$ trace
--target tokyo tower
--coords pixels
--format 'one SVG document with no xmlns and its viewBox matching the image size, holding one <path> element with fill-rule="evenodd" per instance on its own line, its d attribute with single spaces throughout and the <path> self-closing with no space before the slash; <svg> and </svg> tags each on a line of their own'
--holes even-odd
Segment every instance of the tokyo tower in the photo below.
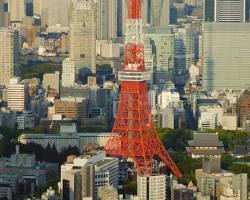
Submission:
<svg viewBox="0 0 250 200">
<path fill-rule="evenodd" d="M 153 170 L 153 158 L 156 157 L 160 158 L 176 177 L 181 177 L 181 173 L 162 144 L 158 136 L 151 117 L 151 111 L 148 100 L 147 87 L 147 82 L 150 78 L 149 73 L 145 70 L 144 61 L 144 50 L 142 29 L 141 6 L 141 0 L 128 0 L 128 17 L 126 25 L 126 33 L 125 50 L 123 70 L 119 74 L 119 78 L 121 85 L 120 99 L 115 122 L 112 133 L 106 145 L 105 150 L 108 155 L 116 157 L 129 158 L 133 160 L 136 171 L 140 175 L 151 175 Z"/>
</svg>

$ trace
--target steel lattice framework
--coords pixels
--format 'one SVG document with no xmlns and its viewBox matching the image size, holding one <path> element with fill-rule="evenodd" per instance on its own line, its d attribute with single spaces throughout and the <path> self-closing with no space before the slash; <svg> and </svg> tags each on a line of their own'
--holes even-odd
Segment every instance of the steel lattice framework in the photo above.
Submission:
<svg viewBox="0 0 250 200">
<path fill-rule="evenodd" d="M 149 80 L 149 73 L 145 70 L 144 63 L 144 52 L 142 28 L 141 9 L 141 0 L 128 0 L 128 17 L 126 27 L 127 31 L 126 36 L 124 62 L 123 70 L 119 74 L 119 79 L 121 83 L 120 101 L 117 112 L 116 119 L 111 136 L 108 141 L 105 150 L 108 155 L 117 157 L 130 158 L 134 161 L 134 164 L 138 174 L 143 175 L 148 175 L 152 174 L 152 163 L 155 156 L 159 157 L 172 172 L 175 176 L 180 177 L 181 173 L 162 144 L 158 136 L 151 117 L 151 111 L 148 100 L 147 87 L 147 80 Z"/>
</svg>

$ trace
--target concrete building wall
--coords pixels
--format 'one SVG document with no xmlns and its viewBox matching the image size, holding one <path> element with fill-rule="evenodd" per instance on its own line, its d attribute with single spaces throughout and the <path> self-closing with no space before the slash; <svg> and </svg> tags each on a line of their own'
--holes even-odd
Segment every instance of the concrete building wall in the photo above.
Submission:
<svg viewBox="0 0 250 200">
<path fill-rule="evenodd" d="M 250 61 L 250 43 L 245 41 L 250 41 L 250 23 L 204 23 L 203 26 L 203 88 L 208 91 L 214 90 L 218 90 L 231 89 L 240 91 L 240 90 L 248 88 L 250 85 L 250 78 L 249 80 L 250 69 L 249 65 Z"/>
</svg>

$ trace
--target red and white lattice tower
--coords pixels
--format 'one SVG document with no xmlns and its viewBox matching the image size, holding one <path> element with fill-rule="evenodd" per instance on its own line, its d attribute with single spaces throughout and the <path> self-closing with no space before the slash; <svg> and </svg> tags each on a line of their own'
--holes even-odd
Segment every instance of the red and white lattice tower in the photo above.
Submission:
<svg viewBox="0 0 250 200">
<path fill-rule="evenodd" d="M 106 153 L 111 156 L 126 158 L 131 158 L 133 161 L 138 174 L 143 175 L 152 175 L 152 163 L 155 156 L 160 158 L 176 177 L 180 177 L 181 173 L 180 172 L 161 142 L 154 127 L 151 117 L 151 111 L 148 100 L 147 87 L 147 82 L 150 78 L 149 73 L 145 70 L 144 61 L 144 52 L 142 28 L 141 7 L 141 0 L 128 0 L 128 17 L 126 27 L 127 32 L 126 36 L 124 62 L 123 70 L 119 74 L 119 79 L 121 83 L 121 87 L 120 100 L 117 112 L 116 119 L 113 129 L 112 134 L 109 139 L 105 148 Z"/>
</svg>

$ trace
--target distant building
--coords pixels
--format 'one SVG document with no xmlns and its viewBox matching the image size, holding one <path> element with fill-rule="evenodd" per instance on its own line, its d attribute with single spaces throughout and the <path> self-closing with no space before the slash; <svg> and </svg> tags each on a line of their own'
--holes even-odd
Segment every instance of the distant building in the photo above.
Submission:
<svg viewBox="0 0 250 200">
<path fill-rule="evenodd" d="M 14 22 L 19 21 L 19 22 L 24 20 L 24 18 L 26 15 L 26 0 L 8 0 L 8 9 L 10 13 L 10 20 Z"/>
<path fill-rule="evenodd" d="M 62 115 L 63 118 L 77 120 L 81 121 L 82 119 L 87 118 L 87 113 L 88 115 L 87 108 L 87 102 L 85 101 L 77 101 L 77 100 L 73 98 L 72 100 L 71 98 L 68 100 L 64 99 L 64 101 L 60 100 L 55 100 L 54 106 L 55 108 L 55 114 L 58 114 Z"/>
<path fill-rule="evenodd" d="M 11 78 L 8 87 L 8 107 L 13 111 L 25 111 L 27 107 L 28 99 L 28 88 L 27 84 L 24 84 L 20 83 L 20 79 L 18 78 Z"/>
<path fill-rule="evenodd" d="M 112 186 L 105 185 L 107 186 L 102 186 L 98 188 L 98 198 L 101 200 L 117 200 L 118 198 L 118 193 L 117 189 Z"/>
<path fill-rule="evenodd" d="M 167 27 L 156 27 L 146 26 L 148 27 L 144 27 L 143 31 L 144 35 L 145 51 L 145 57 L 146 67 L 148 70 L 152 70 L 162 72 L 168 72 L 173 69 L 174 65 L 174 38 L 171 29 Z M 152 59 L 154 59 L 150 62 L 148 62 Z M 153 56 L 153 58 L 150 57 Z"/>
<path fill-rule="evenodd" d="M 177 84 L 185 84 L 187 79 L 187 73 L 190 67 L 196 62 L 195 55 L 195 43 L 198 36 L 196 31 L 194 28 L 187 26 L 175 26 L 173 27 L 174 39 L 174 82 Z"/>
<path fill-rule="evenodd" d="M 239 124 L 242 129 L 248 131 L 250 130 L 250 91 L 249 89 L 244 91 L 241 94 L 237 104 L 237 107 L 239 119 Z"/>
<path fill-rule="evenodd" d="M 28 112 L 24 112 L 22 113 L 17 115 L 17 121 L 18 129 L 24 130 L 25 129 L 33 129 L 35 126 L 35 115 L 34 117 L 33 113 Z"/>
<path fill-rule="evenodd" d="M 119 162 L 117 158 L 105 157 L 104 152 L 97 152 L 93 153 L 77 158 L 73 158 L 70 162 L 66 162 L 65 164 L 61 166 L 61 197 L 64 199 L 68 199 L 70 200 L 79 199 L 75 197 L 79 197 L 81 199 L 85 197 L 91 197 L 96 200 L 98 193 L 98 188 L 105 185 L 112 185 L 117 188 L 118 184 L 118 180 L 119 176 L 118 172 L 119 168 Z"/>
<path fill-rule="evenodd" d="M 224 149 L 223 144 L 220 140 L 219 142 L 219 138 L 218 134 L 210 133 L 194 133 L 193 138 L 193 140 L 190 140 L 188 141 L 189 147 L 186 148 L 188 153 L 190 154 L 192 158 L 201 158 L 207 156 L 215 156 L 220 157 L 221 154 L 224 153 Z"/>
<path fill-rule="evenodd" d="M 197 182 L 197 186 L 200 192 L 199 192 L 197 196 L 201 196 L 197 199 L 203 199 L 206 197 L 211 198 L 226 199 L 230 198 L 231 196 L 231 199 L 243 200 L 247 200 L 248 198 L 247 187 L 247 174 L 238 174 L 238 175 L 225 171 L 220 172 L 222 173 L 208 173 L 204 171 L 201 169 L 196 169 L 195 174 Z M 225 191 L 229 191 L 226 194 L 225 196 Z"/>
<path fill-rule="evenodd" d="M 73 87 L 75 85 L 76 81 L 76 64 L 74 60 L 70 58 L 66 58 L 63 62 L 62 69 L 62 87 Z"/>
<path fill-rule="evenodd" d="M 50 89 L 54 89 L 58 96 L 60 93 L 60 72 L 58 71 L 53 72 L 55 73 L 45 73 L 43 76 L 43 87 L 46 91 L 46 93 L 47 95 Z"/>
<path fill-rule="evenodd" d="M 7 198 L 8 200 L 12 200 L 13 198 L 12 190 L 11 186 L 9 182 L 3 181 L 0 179 L 0 199 L 3 198 Z"/>
<path fill-rule="evenodd" d="M 204 23 L 203 26 L 203 74 L 203 89 L 207 91 L 218 90 L 230 89 L 240 91 L 246 89 L 250 86 L 250 80 L 248 74 L 250 74 L 250 70 L 249 66 L 250 60 L 250 51 L 248 43 L 246 41 L 250 40 L 250 34 L 249 36 L 250 27 L 250 23 L 231 23 L 229 22 L 225 23 Z"/>
<path fill-rule="evenodd" d="M 18 46 L 17 48 L 18 42 L 17 43 L 18 36 L 18 32 L 16 31 L 14 31 L 8 28 L 0 28 L 0 85 L 7 85 L 9 84 L 9 80 L 14 77 L 15 67 L 14 69 L 14 64 L 16 59 L 18 55 Z"/>
<path fill-rule="evenodd" d="M 42 194 L 41 199 L 42 200 L 59 200 L 62 199 L 58 196 L 56 194 L 55 190 L 51 189 L 53 188 L 51 186 L 46 192 Z"/>
<path fill-rule="evenodd" d="M 117 36 L 117 0 L 111 0 L 107 1 L 103 0 L 97 0 L 96 5 L 96 23 L 97 29 L 96 27 L 97 35 L 97 40 L 106 40 L 110 41 L 112 38 L 116 38 Z"/>
<path fill-rule="evenodd" d="M 94 73 L 96 72 L 96 3 L 92 0 L 72 0 L 70 8 L 70 19 L 69 48 L 69 53 L 70 57 L 76 61 L 76 73 L 79 74 L 79 70 L 83 68 L 87 68 Z"/>
<path fill-rule="evenodd" d="M 247 0 L 205 0 L 204 3 L 204 20 L 212 22 L 212 21 L 219 22 L 244 22 L 249 20 L 249 1 Z"/>
<path fill-rule="evenodd" d="M 83 152 L 85 148 L 89 145 L 95 145 L 99 147 L 105 147 L 110 135 L 110 133 L 77 133 L 75 129 L 73 130 L 65 130 L 65 125 L 63 129 L 61 129 L 60 134 L 24 134 L 20 136 L 19 135 L 18 141 L 23 144 L 31 144 L 29 143 L 39 144 L 43 147 L 45 148 L 49 145 L 51 146 L 55 146 L 58 152 L 60 152 L 69 147 L 69 146 L 73 147 L 77 147 L 80 151 L 81 152 Z M 68 126 L 69 127 L 72 125 Z"/>
<path fill-rule="evenodd" d="M 161 26 L 166 26 L 170 24 L 170 1 L 166 0 L 155 0 L 151 1 L 151 8 L 150 12 L 151 16 L 151 20 L 150 21 L 152 26 L 158 27 Z"/>
<path fill-rule="evenodd" d="M 16 149 L 16 153 L 12 154 L 10 158 L 3 158 L 5 157 L 0 158 L 0 180 L 6 181 L 10 183 L 12 191 L 15 197 L 19 195 L 32 195 L 34 192 L 36 187 L 46 184 L 46 182 L 57 177 L 57 171 L 58 167 L 57 164 L 36 162 L 35 156 L 31 154 L 19 154 L 19 148 L 17 145 Z M 25 189 L 20 190 L 21 185 Z"/>
<path fill-rule="evenodd" d="M 10 128 L 14 128 L 16 127 L 17 117 L 17 113 L 7 109 L 2 109 L 4 110 L 0 111 L 0 126 L 4 126 Z"/>
<path fill-rule="evenodd" d="M 166 175 L 159 175 L 143 176 L 139 176 L 138 174 L 137 179 L 137 195 L 140 199 L 141 200 L 153 200 L 157 199 L 158 200 L 165 200 L 167 196 L 166 187 L 167 186 L 167 182 Z"/>
</svg>

